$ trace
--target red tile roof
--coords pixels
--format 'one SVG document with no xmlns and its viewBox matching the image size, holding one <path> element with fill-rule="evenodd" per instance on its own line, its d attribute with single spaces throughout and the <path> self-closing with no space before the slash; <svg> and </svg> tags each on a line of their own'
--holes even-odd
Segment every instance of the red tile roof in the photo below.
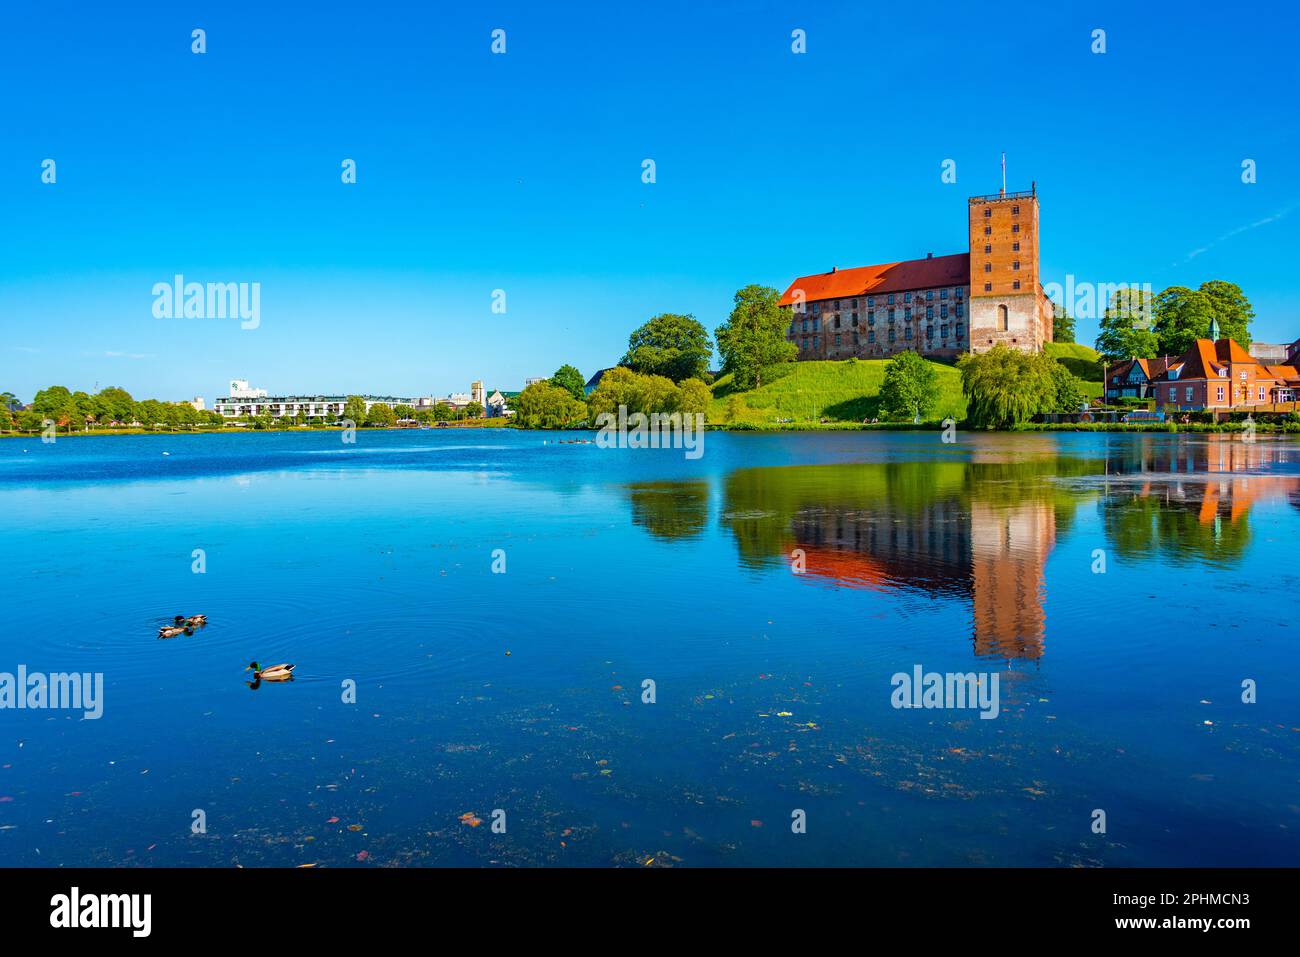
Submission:
<svg viewBox="0 0 1300 957">
<path fill-rule="evenodd" d="M 807 276 L 796 279 L 781 297 L 780 305 L 794 304 L 796 290 L 802 290 L 807 302 L 874 294 L 948 286 L 966 286 L 970 278 L 970 258 L 968 252 L 938 257 L 852 268 Z"/>
</svg>

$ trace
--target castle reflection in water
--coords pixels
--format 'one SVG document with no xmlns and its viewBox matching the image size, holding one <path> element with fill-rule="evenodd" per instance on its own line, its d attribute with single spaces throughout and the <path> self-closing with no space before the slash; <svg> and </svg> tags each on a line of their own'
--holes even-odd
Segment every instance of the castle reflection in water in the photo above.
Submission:
<svg viewBox="0 0 1300 957">
<path fill-rule="evenodd" d="M 974 652 L 979 656 L 1034 660 L 1044 654 L 1046 564 L 1058 541 L 1070 532 L 1082 508 L 1097 508 L 1105 538 L 1097 542 L 1107 562 L 1157 559 L 1169 562 L 1231 563 L 1241 557 L 1250 539 L 1250 508 L 1264 500 L 1281 499 L 1300 509 L 1300 448 L 1288 441 L 1243 442 L 1239 437 L 1153 435 L 1106 444 L 1099 456 L 1073 457 L 1050 445 L 1050 454 L 1002 456 L 985 452 L 972 459 L 739 469 L 724 477 L 721 523 L 733 534 L 742 564 L 755 569 L 789 568 L 799 558 L 808 582 L 883 591 L 908 590 L 970 602 Z M 707 525 L 709 494 L 707 483 L 652 483 L 632 488 L 633 520 L 660 538 L 694 537 Z"/>
</svg>

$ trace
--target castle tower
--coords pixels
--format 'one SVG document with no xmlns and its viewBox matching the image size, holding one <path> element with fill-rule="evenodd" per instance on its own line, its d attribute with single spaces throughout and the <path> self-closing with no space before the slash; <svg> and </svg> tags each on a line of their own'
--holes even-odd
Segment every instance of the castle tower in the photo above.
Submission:
<svg viewBox="0 0 1300 957">
<path fill-rule="evenodd" d="M 1004 189 L 997 194 L 970 197 L 968 203 L 970 264 L 969 309 L 969 339 L 971 352 L 985 352 L 998 343 L 1025 351 L 1041 351 L 1044 343 L 1052 339 L 1052 303 L 1041 290 L 1039 266 L 1039 209 L 1035 187 L 1026 192 L 1007 193 Z"/>
</svg>

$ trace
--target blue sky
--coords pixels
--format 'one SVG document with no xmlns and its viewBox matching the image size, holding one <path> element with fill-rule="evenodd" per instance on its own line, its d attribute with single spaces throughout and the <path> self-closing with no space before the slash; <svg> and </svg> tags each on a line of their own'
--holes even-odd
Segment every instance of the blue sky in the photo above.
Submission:
<svg viewBox="0 0 1300 957">
<path fill-rule="evenodd" d="M 7 4 L 0 16 L 0 325 L 0 385 L 25 399 L 52 382 L 80 390 L 119 384 L 139 397 L 214 399 L 237 376 L 275 392 L 372 392 L 419 395 L 467 390 L 471 378 L 505 389 L 571 361 L 587 375 L 621 357 L 629 330 L 659 311 L 692 312 L 711 330 L 727 316 L 735 289 L 754 281 L 783 288 L 802 273 L 966 250 L 966 196 L 998 189 L 1000 152 L 1007 151 L 1009 188 L 1039 184 L 1043 280 L 1197 285 L 1212 277 L 1238 282 L 1256 306 L 1255 338 L 1287 342 L 1300 335 L 1296 269 L 1300 220 L 1294 11 L 1258 3 L 1228 15 L 1188 4 L 1048 3 L 949 4 L 725 3 L 439 5 L 375 1 L 367 3 Z M 154 319 L 151 287 L 179 273 L 194 281 L 260 282 L 261 326 L 246 331 L 230 320 Z M 492 29 L 507 30 L 507 54 L 489 53 Z M 207 30 L 207 53 L 189 52 L 193 28 Z M 790 52 L 792 29 L 807 30 L 807 54 Z M 358 183 L 339 182 L 344 158 L 358 162 Z M 40 183 L 43 159 L 56 159 L 57 184 Z M 1257 161 L 1258 183 L 1240 182 L 1244 158 Z M 957 184 L 940 182 L 943 160 L 957 161 Z M 491 313 L 492 290 L 505 289 L 507 313 Z M 640 182 L 644 158 L 655 159 L 657 183 Z M 1106 30 L 1106 54 L 1089 51 L 1095 28 Z M 1080 322 L 1079 341 L 1092 341 L 1096 322 Z"/>
</svg>

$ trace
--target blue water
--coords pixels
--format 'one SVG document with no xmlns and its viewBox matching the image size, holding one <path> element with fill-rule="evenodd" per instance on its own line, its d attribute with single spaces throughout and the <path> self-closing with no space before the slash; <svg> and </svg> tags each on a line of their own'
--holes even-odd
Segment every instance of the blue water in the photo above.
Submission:
<svg viewBox="0 0 1300 957">
<path fill-rule="evenodd" d="M 79 710 L 0 709 L 0 865 L 1029 865 L 1056 866 L 1300 864 L 1300 664 L 1296 546 L 1300 529 L 1300 443 L 1293 439 L 1093 434 L 1001 436 L 843 433 L 773 435 L 709 434 L 698 461 L 677 450 L 617 450 L 559 441 L 591 435 L 480 430 L 362 432 L 347 446 L 336 432 L 0 440 L 0 672 L 103 672 L 103 717 L 87 721 Z M 1001 713 L 990 721 L 967 709 L 894 709 L 891 675 L 923 670 L 998 675 Z M 245 664 L 295 662 L 295 681 L 249 687 Z M 178 613 L 210 619 L 195 635 L 159 641 L 156 629 Z M 1242 702 L 1244 680 L 1256 682 L 1257 702 Z M 642 703 L 643 680 L 654 680 L 655 703 Z M 1094 810 L 1105 811 L 1106 833 L 1093 832 Z"/>
</svg>

